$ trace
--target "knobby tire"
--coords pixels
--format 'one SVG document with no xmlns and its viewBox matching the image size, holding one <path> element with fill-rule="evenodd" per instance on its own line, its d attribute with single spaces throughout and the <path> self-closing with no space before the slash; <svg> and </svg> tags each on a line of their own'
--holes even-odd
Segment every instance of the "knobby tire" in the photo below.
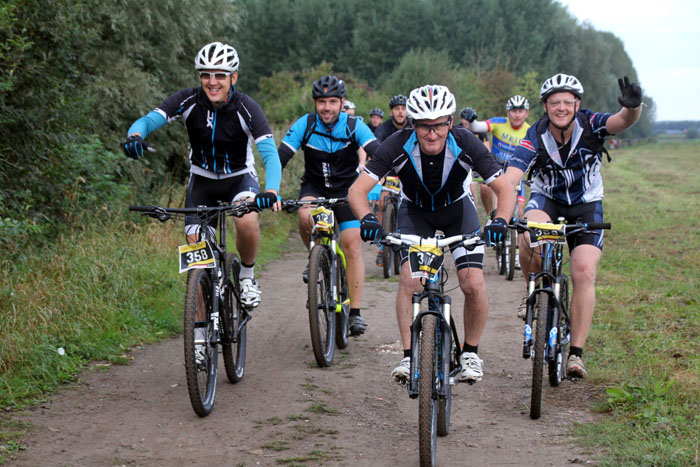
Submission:
<svg viewBox="0 0 700 467">
<path fill-rule="evenodd" d="M 537 299 L 537 315 L 535 341 L 534 345 L 535 349 L 533 363 L 530 416 L 533 420 L 539 418 L 541 414 L 541 405 L 543 378 L 544 358 L 544 352 L 546 344 L 547 334 L 547 316 L 549 300 L 549 295 L 546 293 L 539 293 Z"/>
<path fill-rule="evenodd" d="M 186 291 L 184 317 L 184 350 L 186 377 L 190 402 L 196 414 L 201 417 L 207 416 L 212 410 L 215 397 L 217 376 L 218 354 L 216 342 L 212 342 L 213 334 L 213 325 L 211 318 L 213 295 L 213 285 L 207 269 L 196 269 L 189 272 Z M 195 317 L 197 310 L 197 296 L 200 289 L 203 295 L 203 300 L 206 310 L 206 357 L 204 363 L 197 365 L 195 357 Z"/>
<path fill-rule="evenodd" d="M 342 311 L 334 313 L 336 324 L 335 332 L 336 346 L 340 349 L 345 349 L 349 343 L 349 311 L 350 307 L 346 273 L 342 258 L 338 254 L 336 257 L 338 302 L 341 307 Z M 345 304 L 346 300 L 349 303 Z"/>
<path fill-rule="evenodd" d="M 506 278 L 508 281 L 512 281 L 514 277 L 515 273 L 515 264 L 517 247 L 518 243 L 517 232 L 515 229 L 509 229 L 510 245 L 508 251 L 508 259 L 507 257 L 508 267 L 506 273 Z"/>
<path fill-rule="evenodd" d="M 317 364 L 321 367 L 327 367 L 331 365 L 333 359 L 335 346 L 335 310 L 331 308 L 332 297 L 331 278 L 331 261 L 327 246 L 317 245 L 311 250 L 309 262 L 308 303 L 310 330 L 313 351 Z"/>
<path fill-rule="evenodd" d="M 422 328 L 420 340 L 419 359 L 418 365 L 419 371 L 418 383 L 419 391 L 419 450 L 420 466 L 434 466 L 436 459 L 436 444 L 438 409 L 438 400 L 433 395 L 437 379 L 437 366 L 438 358 L 436 346 L 436 335 L 437 317 L 433 315 L 425 315 L 422 320 Z"/>
<path fill-rule="evenodd" d="M 243 379 L 245 366 L 247 335 L 247 326 L 243 326 L 234 343 L 235 332 L 243 318 L 242 311 L 243 307 L 240 301 L 240 286 L 239 282 L 240 266 L 240 260 L 235 253 L 226 253 L 226 268 L 225 275 L 230 277 L 230 283 L 224 296 L 224 307 L 221 311 L 222 318 L 222 349 L 224 364 L 227 376 L 230 382 L 235 384 Z"/>
<path fill-rule="evenodd" d="M 396 208 L 395 204 L 387 199 L 384 208 L 382 224 L 382 228 L 384 232 L 396 232 Z M 384 278 L 390 278 L 394 273 L 394 257 L 399 253 L 395 253 L 390 245 L 384 245 L 382 252 L 383 256 L 383 266 L 382 264 Z"/>
</svg>

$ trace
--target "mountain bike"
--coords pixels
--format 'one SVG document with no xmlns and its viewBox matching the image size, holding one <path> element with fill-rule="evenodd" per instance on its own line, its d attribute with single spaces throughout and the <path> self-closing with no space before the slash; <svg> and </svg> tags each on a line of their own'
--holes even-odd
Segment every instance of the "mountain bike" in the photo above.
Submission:
<svg viewBox="0 0 700 467">
<path fill-rule="evenodd" d="M 227 377 L 232 384 L 241 381 L 244 375 L 247 337 L 246 326 L 251 317 L 250 310 L 241 302 L 239 281 L 240 261 L 236 253 L 226 252 L 226 216 L 241 217 L 250 212 L 259 210 L 253 201 L 240 201 L 215 207 L 175 208 L 152 206 L 130 206 L 129 211 L 137 211 L 164 222 L 170 219 L 184 220 L 185 215 L 196 217 L 200 228 L 200 242 L 179 246 L 179 273 L 188 272 L 184 311 L 184 352 L 186 377 L 190 402 L 196 414 L 203 418 L 212 411 L 216 392 L 218 361 L 218 348 L 221 347 Z M 209 226 L 209 221 L 215 219 L 218 226 L 219 238 L 217 242 L 215 230 Z"/>
<path fill-rule="evenodd" d="M 496 244 L 496 250 L 497 268 L 500 275 L 504 275 L 507 281 L 512 281 L 515 275 L 515 270 L 518 241 L 518 229 L 509 229 L 508 235 Z M 517 201 L 511 219 L 517 219 L 519 213 L 518 211 L 519 207 Z M 515 187 L 516 195 L 520 193 L 520 187 Z"/>
<path fill-rule="evenodd" d="M 390 233 L 380 242 L 387 248 L 408 248 L 409 263 L 412 277 L 421 279 L 423 291 L 412 295 L 413 322 L 411 326 L 411 353 L 410 376 L 406 381 L 409 397 L 419 399 L 419 457 L 421 466 L 435 466 L 437 436 L 446 436 L 449 432 L 452 387 L 461 368 L 459 358 L 461 346 L 451 311 L 451 297 L 443 290 L 448 278 L 443 266 L 445 249 L 462 245 L 470 250 L 484 243 L 479 236 L 466 234 L 448 237 L 422 238 L 416 235 Z M 427 307 L 422 303 L 427 299 Z"/>
<path fill-rule="evenodd" d="M 315 206 L 310 212 L 314 222 L 309 245 L 308 292 L 307 309 L 308 307 L 311 339 L 314 356 L 319 367 L 329 367 L 332 363 L 336 346 L 341 350 L 349 345 L 349 320 L 350 302 L 346 274 L 346 260 L 340 246 L 338 229 L 334 213 L 330 208 L 348 203 L 345 198 L 320 198 L 311 200 L 288 200 L 283 202 L 283 209 L 290 213 L 304 206 Z"/>
<path fill-rule="evenodd" d="M 384 203 L 382 223 L 382 228 L 384 232 L 395 232 L 398 230 L 397 223 L 397 217 L 400 198 L 400 185 L 399 178 L 395 176 L 387 176 L 382 186 L 382 192 L 389 192 L 389 196 L 385 197 Z M 400 274 L 400 256 L 391 248 L 383 248 L 382 252 L 383 258 L 383 263 L 382 265 L 384 278 L 388 278 L 394 274 Z"/>
<path fill-rule="evenodd" d="M 529 274 L 527 306 L 524 329 L 523 358 L 528 359 L 532 358 L 533 368 L 531 395 L 530 418 L 537 419 L 541 414 L 541 397 L 544 367 L 546 365 L 550 386 L 558 386 L 565 376 L 566 355 L 570 340 L 569 295 L 568 278 L 563 269 L 563 254 L 566 237 L 596 230 L 612 228 L 610 223 L 586 223 L 564 224 L 561 217 L 558 224 L 548 223 L 541 223 L 517 219 L 508 227 L 522 233 L 530 233 L 530 247 L 540 246 L 541 264 L 540 272 Z M 533 340 L 533 321 L 536 328 Z"/>
</svg>

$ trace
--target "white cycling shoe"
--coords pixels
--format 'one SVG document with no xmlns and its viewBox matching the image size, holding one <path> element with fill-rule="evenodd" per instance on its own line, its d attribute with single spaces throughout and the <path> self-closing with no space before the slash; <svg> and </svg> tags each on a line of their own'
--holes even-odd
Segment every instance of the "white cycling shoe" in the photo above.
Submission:
<svg viewBox="0 0 700 467">
<path fill-rule="evenodd" d="M 461 371 L 458 377 L 459 381 L 474 382 L 483 380 L 483 361 L 478 357 L 476 353 L 470 352 L 463 352 L 460 356 Z"/>
<path fill-rule="evenodd" d="M 398 366 L 392 370 L 391 375 L 397 382 L 405 382 L 409 379 L 410 373 L 410 365 L 411 357 L 404 357 Z"/>
<path fill-rule="evenodd" d="M 246 306 L 250 308 L 256 308 L 260 304 L 261 298 L 261 291 L 260 287 L 258 283 L 255 279 L 248 278 L 244 278 L 240 280 L 240 287 L 241 291 L 240 296 L 241 302 Z"/>
</svg>

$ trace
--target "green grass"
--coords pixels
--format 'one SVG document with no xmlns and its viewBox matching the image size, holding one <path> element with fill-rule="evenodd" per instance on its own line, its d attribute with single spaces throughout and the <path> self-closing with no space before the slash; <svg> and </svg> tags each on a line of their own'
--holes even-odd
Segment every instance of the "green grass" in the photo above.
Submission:
<svg viewBox="0 0 700 467">
<path fill-rule="evenodd" d="M 598 411 L 608 414 L 594 424 L 576 426 L 581 443 L 605 454 L 601 460 L 610 465 L 700 465 L 700 291 L 700 145 L 699 141 L 677 141 L 651 144 L 613 151 L 613 163 L 604 167 L 606 195 L 604 202 L 605 218 L 614 228 L 606 235 L 604 252 L 598 276 L 596 313 L 586 352 L 590 381 L 602 387 Z"/>
</svg>

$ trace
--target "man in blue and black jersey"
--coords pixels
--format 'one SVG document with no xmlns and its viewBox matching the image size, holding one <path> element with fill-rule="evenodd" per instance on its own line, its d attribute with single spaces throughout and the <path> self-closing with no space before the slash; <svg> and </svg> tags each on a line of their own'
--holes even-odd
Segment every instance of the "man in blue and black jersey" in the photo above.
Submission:
<svg viewBox="0 0 700 467">
<path fill-rule="evenodd" d="M 393 169 L 401 181 L 401 201 L 398 212 L 398 229 L 403 234 L 416 234 L 422 237 L 433 237 L 438 229 L 448 236 L 466 233 L 479 233 L 480 225 L 474 201 L 469 190 L 472 168 L 478 170 L 485 180 L 503 199 L 515 202 L 515 193 L 502 176 L 502 169 L 487 148 L 468 129 L 452 127 L 452 117 L 456 107 L 454 97 L 446 86 L 428 85 L 413 90 L 407 101 L 407 111 L 413 126 L 395 133 L 383 142 L 349 192 L 351 206 L 356 216 L 361 219 L 361 235 L 364 240 L 377 242 L 382 236 L 382 228 L 377 218 L 371 213 L 366 195 L 381 178 Z M 459 379 L 466 381 L 480 381 L 483 376 L 483 362 L 478 356 L 478 345 L 486 323 L 488 306 L 483 269 L 484 247 L 480 246 L 468 252 L 463 246 L 452 251 L 461 289 L 465 296 L 464 309 L 465 341 L 460 358 L 461 368 Z M 413 279 L 407 261 L 407 250 L 400 251 L 402 262 L 396 308 L 397 319 L 405 357 L 392 372 L 392 377 L 399 381 L 405 381 L 409 377 L 412 315 L 411 306 L 412 293 L 423 290 L 419 279 Z M 485 237 L 489 242 L 499 240 L 507 230 L 507 223 L 501 218 L 485 228 Z M 500 217 L 508 217 L 508 213 L 499 210 Z"/>
<path fill-rule="evenodd" d="M 304 151 L 305 169 L 302 177 L 299 198 L 304 201 L 319 198 L 342 198 L 347 196 L 347 190 L 357 177 L 358 167 L 366 161 L 359 161 L 358 148 L 362 148 L 369 158 L 379 145 L 369 127 L 360 119 L 342 112 L 346 93 L 345 82 L 334 76 L 324 76 L 313 83 L 312 89 L 315 111 L 300 118 L 291 126 L 278 148 L 283 168 L 300 148 Z M 334 208 L 340 229 L 341 245 L 347 260 L 347 275 L 350 299 L 350 331 L 353 336 L 365 333 L 366 323 L 360 315 L 361 294 L 364 282 L 365 269 L 361 253 L 362 244 L 359 232 L 360 223 L 354 216 L 348 205 Z M 309 208 L 299 209 L 299 231 L 303 244 L 308 247 L 313 224 Z M 308 267 L 304 274 L 304 282 L 308 281 Z"/>
<path fill-rule="evenodd" d="M 640 117 L 642 109 L 642 92 L 639 86 L 626 78 L 618 80 L 621 95 L 618 100 L 622 107 L 616 114 L 596 113 L 580 107 L 584 88 L 576 77 L 558 73 L 544 82 L 539 95 L 546 115 L 529 129 L 510 160 L 506 170 L 506 177 L 513 186 L 518 185 L 528 168 L 532 177 L 531 196 L 525 208 L 525 216 L 529 221 L 548 222 L 562 217 L 568 222 L 603 222 L 603 184 L 600 170 L 605 150 L 603 144 L 607 136 L 617 134 L 635 124 Z M 567 364 L 567 376 L 581 379 L 587 375 L 581 354 L 591 325 L 595 304 L 595 281 L 597 265 L 602 255 L 603 230 L 594 233 L 567 238 L 571 256 L 571 274 L 573 289 L 570 308 L 571 330 L 571 344 Z M 521 236 L 520 258 L 523 273 L 527 281 L 530 273 L 540 271 L 540 255 L 531 250 L 528 234 Z M 524 305 L 517 315 L 524 317 Z"/>
<path fill-rule="evenodd" d="M 232 202 L 241 199 L 254 197 L 260 208 L 272 207 L 277 210 L 280 206 L 277 197 L 281 179 L 281 166 L 270 127 L 260 106 L 248 96 L 235 89 L 238 73 L 239 59 L 235 48 L 216 41 L 203 47 L 194 60 L 201 86 L 180 90 L 165 99 L 157 108 L 135 122 L 128 130 L 128 138 L 123 147 L 125 154 L 137 160 L 151 147 L 143 140 L 157 129 L 182 117 L 190 140 L 190 175 L 185 198 L 185 207 L 216 206 L 219 201 Z M 251 307 L 258 307 L 261 297 L 260 288 L 254 276 L 254 267 L 260 238 L 258 214 L 253 212 L 235 220 L 236 244 L 241 260 L 240 282 L 241 286 L 241 301 Z M 253 141 L 257 146 L 266 168 L 266 193 L 261 193 L 252 150 Z M 190 243 L 199 239 L 199 226 L 195 218 L 188 216 L 186 220 L 186 233 Z"/>
<path fill-rule="evenodd" d="M 392 97 L 389 102 L 390 110 L 390 119 L 378 126 L 374 131 L 374 133 L 379 143 L 381 143 L 392 134 L 405 128 L 410 126 L 407 116 L 406 107 L 407 97 L 401 94 L 399 94 Z"/>
</svg>

